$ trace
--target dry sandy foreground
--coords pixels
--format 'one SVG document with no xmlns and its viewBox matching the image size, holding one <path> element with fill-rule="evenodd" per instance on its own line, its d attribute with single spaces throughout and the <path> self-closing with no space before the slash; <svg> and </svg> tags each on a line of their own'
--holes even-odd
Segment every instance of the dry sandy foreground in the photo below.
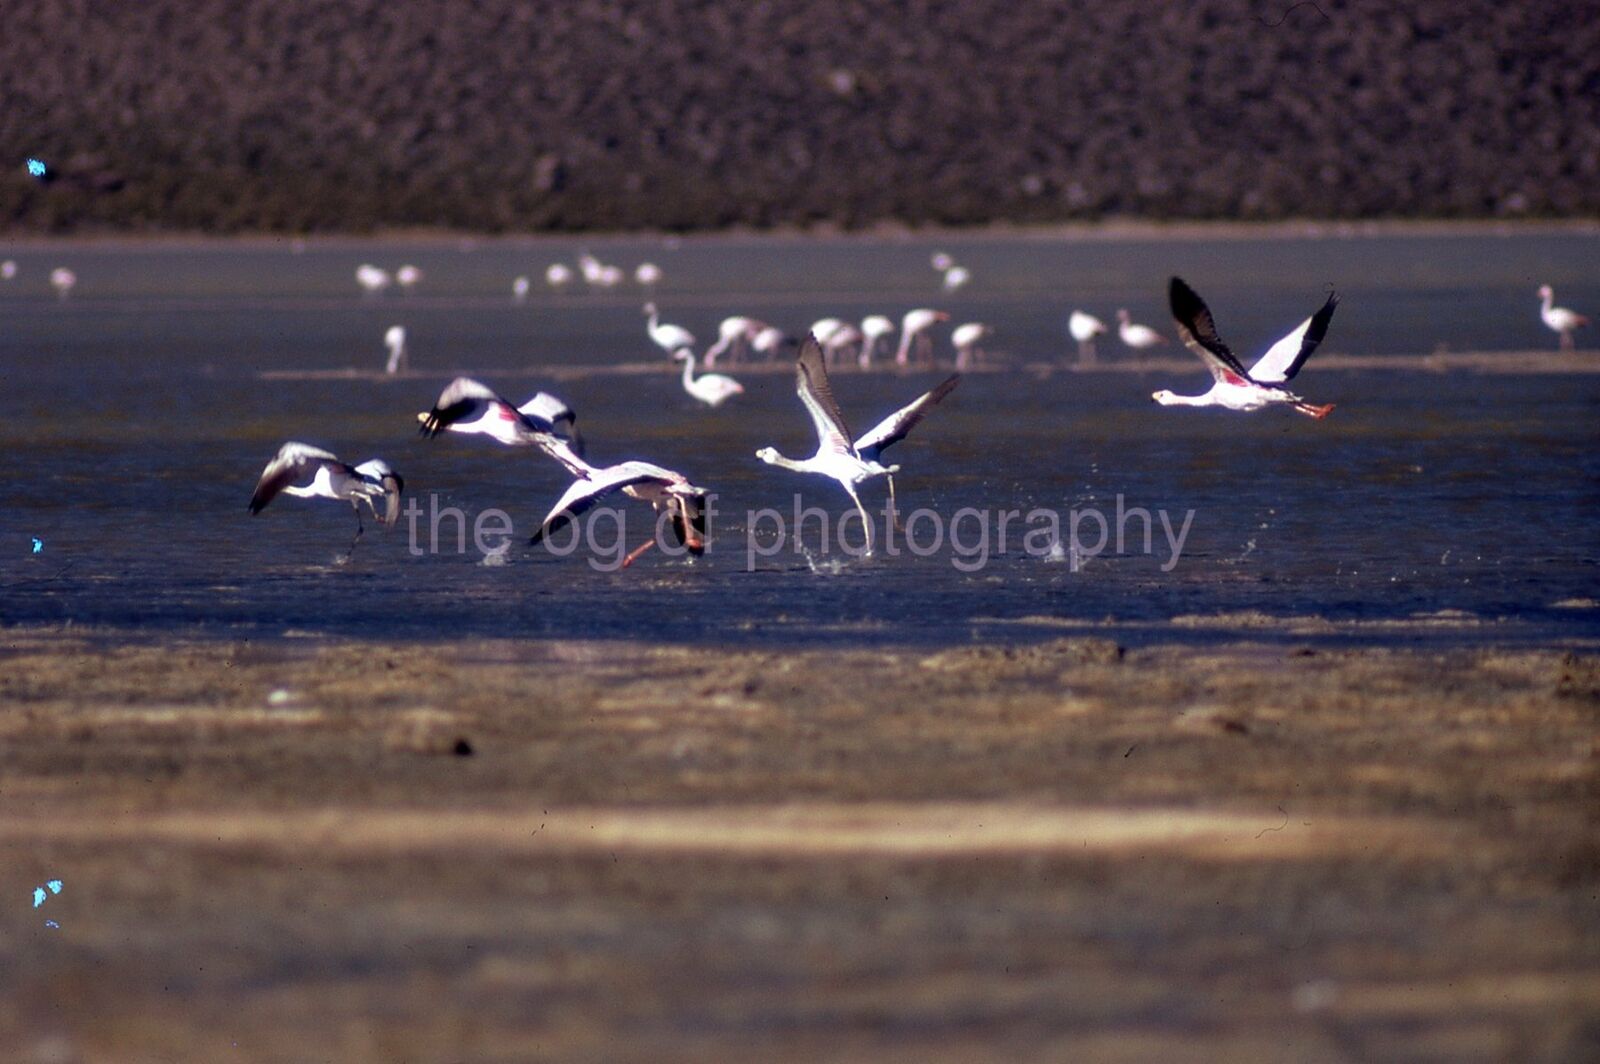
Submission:
<svg viewBox="0 0 1600 1064">
<path fill-rule="evenodd" d="M 1578 1060 L 1600 1055 L 1600 657 L 1570 652 L 1313 650 L 1250 645 L 1122 651 L 1111 641 L 1077 638 L 1015 648 L 776 653 L 588 643 L 159 642 L 109 634 L 10 629 L 0 635 L 0 1053 L 5 1061 L 1021 1060 Z M 62 889 L 33 907 L 34 888 L 55 879 Z"/>
</svg>

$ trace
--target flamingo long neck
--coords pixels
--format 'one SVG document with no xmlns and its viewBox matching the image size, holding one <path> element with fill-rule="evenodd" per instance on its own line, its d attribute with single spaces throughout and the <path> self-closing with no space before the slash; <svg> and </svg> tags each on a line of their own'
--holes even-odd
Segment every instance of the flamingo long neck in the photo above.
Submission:
<svg viewBox="0 0 1600 1064">
<path fill-rule="evenodd" d="M 812 471 L 809 462 L 795 460 L 778 453 L 774 449 L 769 460 L 771 464 L 793 471 L 803 473 Z"/>
<path fill-rule="evenodd" d="M 1198 407 L 1214 405 L 1214 395 L 1209 391 L 1200 395 L 1191 395 L 1169 394 L 1158 400 L 1164 405 L 1172 405 Z"/>
<path fill-rule="evenodd" d="M 692 352 L 685 351 L 683 359 L 684 367 L 682 377 L 683 385 L 687 390 L 694 384 L 695 357 Z"/>
<path fill-rule="evenodd" d="M 1553 309 L 1553 290 L 1547 289 L 1542 296 L 1542 314 L 1549 315 Z"/>
<path fill-rule="evenodd" d="M 903 330 L 895 358 L 897 363 L 903 364 L 907 362 L 910 349 L 917 334 L 916 330 Z"/>
</svg>

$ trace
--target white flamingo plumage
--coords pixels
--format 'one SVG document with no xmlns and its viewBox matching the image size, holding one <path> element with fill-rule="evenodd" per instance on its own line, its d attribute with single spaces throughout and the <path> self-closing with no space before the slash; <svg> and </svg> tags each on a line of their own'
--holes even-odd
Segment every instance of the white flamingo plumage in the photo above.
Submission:
<svg viewBox="0 0 1600 1064">
<path fill-rule="evenodd" d="M 808 459 L 796 460 L 785 457 L 771 446 L 758 450 L 756 455 L 762 462 L 792 471 L 826 476 L 838 481 L 851 498 L 861 518 L 865 535 L 867 556 L 873 551 L 872 524 L 859 497 L 856 486 L 879 475 L 888 477 L 891 513 L 895 507 L 893 474 L 899 472 L 899 466 L 883 466 L 879 460 L 884 450 L 904 437 L 959 382 L 959 375 L 952 375 L 935 388 L 889 416 L 855 441 L 831 392 L 824 355 L 815 338 L 808 336 L 802 343 L 796 360 L 796 391 L 811 418 L 818 438 L 817 452 Z"/>
<path fill-rule="evenodd" d="M 263 471 L 248 506 L 251 515 L 258 515 L 279 493 L 302 498 L 323 498 L 350 502 L 358 519 L 358 530 L 347 555 L 352 552 L 364 533 L 360 507 L 364 503 L 383 527 L 393 526 L 398 519 L 404 481 L 383 459 L 371 459 L 355 467 L 343 462 L 330 452 L 304 443 L 291 441 L 285 443 Z M 384 505 L 381 513 L 378 507 L 380 499 Z"/>
<path fill-rule="evenodd" d="M 965 371 L 973 361 L 982 357 L 982 351 L 978 344 L 992 334 L 991 327 L 981 323 L 964 323 L 953 330 L 951 339 L 956 352 L 956 367 L 958 371 Z"/>
<path fill-rule="evenodd" d="M 695 486 L 683 474 L 649 462 L 632 460 L 605 467 L 596 467 L 571 452 L 556 454 L 575 479 L 547 514 L 529 542 L 535 546 L 608 496 L 619 491 L 633 498 L 650 503 L 657 513 L 664 511 L 670 513 L 670 526 L 678 543 L 694 556 L 703 555 L 706 545 L 706 489 Z M 626 556 L 621 565 L 625 569 L 657 542 L 653 536 Z"/>
<path fill-rule="evenodd" d="M 684 348 L 693 348 L 696 344 L 695 337 L 686 329 L 674 324 L 661 322 L 658 308 L 652 301 L 644 306 L 643 311 L 648 318 L 647 331 L 649 338 L 669 356 Z"/>
<path fill-rule="evenodd" d="M 901 366 L 908 366 L 914 347 L 920 357 L 931 361 L 933 354 L 932 340 L 926 333 L 935 324 L 950 320 L 947 312 L 926 308 L 919 308 L 908 312 L 903 318 L 901 326 L 901 341 L 895 357 L 896 363 Z"/>
<path fill-rule="evenodd" d="M 1336 293 L 1331 293 L 1321 308 L 1276 343 L 1247 371 L 1218 334 L 1210 311 L 1195 291 L 1175 276 L 1169 284 L 1169 299 L 1180 337 L 1211 371 L 1215 383 L 1209 391 L 1199 396 L 1182 396 L 1163 389 L 1152 394 L 1152 399 L 1163 406 L 1216 406 L 1245 413 L 1280 403 L 1319 421 L 1334 409 L 1333 405 L 1313 405 L 1284 386 L 1295 377 L 1324 337 L 1339 300 Z"/>
<path fill-rule="evenodd" d="M 895 325 L 888 317 L 881 315 L 869 315 L 863 319 L 860 328 L 863 338 L 859 359 L 860 368 L 869 369 L 872 358 L 876 356 L 880 341 L 895 332 Z"/>
<path fill-rule="evenodd" d="M 1124 308 L 1119 308 L 1117 315 L 1119 324 L 1118 329 L 1119 338 L 1125 346 L 1135 350 L 1143 351 L 1151 348 L 1168 344 L 1167 338 L 1148 326 L 1132 322 L 1129 312 Z"/>
<path fill-rule="evenodd" d="M 1558 334 L 1560 351 L 1575 351 L 1575 343 L 1572 335 L 1573 331 L 1589 324 L 1589 319 L 1585 316 L 1565 307 L 1553 306 L 1553 288 L 1549 285 L 1543 285 L 1537 290 L 1542 302 L 1541 309 L 1541 318 L 1545 325 Z"/>
<path fill-rule="evenodd" d="M 355 274 L 356 281 L 366 295 L 377 295 L 390 286 L 392 279 L 388 271 L 368 263 L 364 263 L 357 267 Z"/>
<path fill-rule="evenodd" d="M 673 357 L 684 364 L 682 379 L 683 388 L 691 397 L 712 408 L 718 407 L 729 398 L 744 392 L 743 385 L 730 376 L 718 373 L 707 373 L 695 376 L 696 357 L 690 348 L 678 348 Z"/>
<path fill-rule="evenodd" d="M 431 438 L 444 431 L 486 435 L 506 446 L 534 446 L 560 460 L 560 453 L 569 447 L 581 457 L 584 445 L 576 427 L 576 414 L 565 402 L 547 393 L 538 393 L 520 407 L 515 407 L 483 383 L 471 378 L 459 377 L 445 387 L 431 411 L 418 414 L 421 434 Z"/>
<path fill-rule="evenodd" d="M 50 272 L 49 283 L 56 292 L 59 299 L 66 300 L 77 283 L 76 273 L 67 267 L 57 267 Z"/>
<path fill-rule="evenodd" d="M 385 333 L 384 342 L 389 354 L 385 367 L 385 373 L 392 375 L 396 373 L 409 362 L 406 344 L 407 335 L 405 328 L 401 325 L 397 324 L 390 327 Z"/>
<path fill-rule="evenodd" d="M 1095 338 L 1107 333 L 1107 326 L 1100 318 L 1081 310 L 1075 308 L 1069 317 L 1068 326 L 1070 334 L 1077 343 L 1080 360 L 1085 363 L 1094 361 L 1096 355 Z"/>
<path fill-rule="evenodd" d="M 704 354 L 704 363 L 707 368 L 714 366 L 719 356 L 726 354 L 730 360 L 738 360 L 744 357 L 758 335 L 768 327 L 763 321 L 746 316 L 735 315 L 724 318 L 718 328 L 718 340 Z"/>
</svg>

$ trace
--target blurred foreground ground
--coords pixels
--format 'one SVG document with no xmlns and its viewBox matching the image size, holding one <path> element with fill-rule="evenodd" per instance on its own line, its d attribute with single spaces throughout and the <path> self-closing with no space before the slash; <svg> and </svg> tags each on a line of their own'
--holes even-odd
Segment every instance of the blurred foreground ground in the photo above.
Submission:
<svg viewBox="0 0 1600 1064">
<path fill-rule="evenodd" d="M 1584 652 L 1338 650 L 1231 643 L 1122 650 L 1108 640 L 1073 638 L 1021 648 L 736 653 L 648 644 L 506 641 L 382 644 L 312 638 L 246 643 L 147 639 L 79 630 L 10 629 L 0 643 L 0 860 L 8 900 L 0 915 L 0 1042 L 9 1061 L 1014 1060 L 1047 1056 L 1108 1060 L 1576 1060 L 1600 1053 L 1599 660 Z M 54 877 L 64 889 L 32 909 L 31 888 Z"/>
</svg>

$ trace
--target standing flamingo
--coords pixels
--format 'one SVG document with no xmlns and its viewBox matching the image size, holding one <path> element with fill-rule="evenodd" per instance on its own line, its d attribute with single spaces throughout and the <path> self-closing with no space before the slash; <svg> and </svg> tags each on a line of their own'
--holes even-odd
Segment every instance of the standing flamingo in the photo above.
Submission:
<svg viewBox="0 0 1600 1064">
<path fill-rule="evenodd" d="M 901 341 L 895 357 L 896 363 L 901 366 L 907 366 L 914 346 L 920 357 L 931 361 L 933 356 L 932 339 L 925 333 L 936 323 L 948 321 L 950 315 L 946 312 L 924 308 L 909 311 L 903 318 L 901 328 Z"/>
<path fill-rule="evenodd" d="M 1104 322 L 1095 316 L 1075 308 L 1070 315 L 1068 325 L 1070 334 L 1077 343 L 1080 362 L 1086 364 L 1093 363 L 1096 357 L 1095 337 L 1106 334 L 1107 328 Z"/>
<path fill-rule="evenodd" d="M 682 382 L 684 389 L 690 396 L 712 408 L 716 408 L 732 396 L 744 393 L 744 388 L 737 380 L 724 374 L 708 373 L 694 377 L 696 359 L 692 350 L 685 347 L 677 350 L 673 357 L 684 364 Z"/>
<path fill-rule="evenodd" d="M 694 336 L 687 330 L 677 325 L 661 322 L 658 309 L 654 302 L 646 303 L 642 311 L 648 316 L 647 332 L 651 340 L 671 357 L 681 348 L 694 348 L 696 342 Z"/>
<path fill-rule="evenodd" d="M 1573 331 L 1589 324 L 1589 319 L 1585 316 L 1567 308 L 1553 306 L 1553 288 L 1549 285 L 1542 285 L 1537 292 L 1542 300 L 1541 317 L 1545 325 L 1558 334 L 1560 350 L 1569 352 L 1575 350 Z"/>
<path fill-rule="evenodd" d="M 1150 327 L 1132 322 L 1129 312 L 1124 307 L 1116 311 L 1119 323 L 1119 337 L 1124 345 L 1134 350 L 1143 351 L 1158 346 L 1165 345 L 1170 341 Z"/>
</svg>

